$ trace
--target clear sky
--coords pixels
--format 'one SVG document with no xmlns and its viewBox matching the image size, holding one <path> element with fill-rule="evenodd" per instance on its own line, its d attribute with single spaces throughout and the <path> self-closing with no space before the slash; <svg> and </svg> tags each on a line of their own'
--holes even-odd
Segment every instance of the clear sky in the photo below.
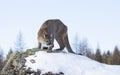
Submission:
<svg viewBox="0 0 120 75">
<path fill-rule="evenodd" d="M 36 47 L 37 45 L 37 33 L 41 25 L 45 20 L 53 18 L 52 19 L 56 18 L 59 19 L 61 19 L 68 27 L 68 32 L 70 40 L 71 45 L 72 43 L 74 38 L 78 33 L 79 38 L 87 38 L 88 40 L 88 42 L 91 47 L 91 48 L 96 49 L 98 42 L 101 49 L 102 50 L 109 50 L 107 49 L 113 50 L 116 44 L 119 48 L 120 46 L 120 33 L 119 35 L 120 29 L 120 0 L 0 0 L 0 47 L 5 50 L 6 53 L 8 51 L 10 47 L 13 47 L 17 35 L 20 30 L 21 30 L 25 39 L 26 44 L 28 48 Z"/>
</svg>

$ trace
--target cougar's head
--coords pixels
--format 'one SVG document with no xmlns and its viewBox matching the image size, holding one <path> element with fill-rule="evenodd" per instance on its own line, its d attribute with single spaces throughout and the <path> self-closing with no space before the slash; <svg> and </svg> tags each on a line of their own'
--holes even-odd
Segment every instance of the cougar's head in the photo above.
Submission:
<svg viewBox="0 0 120 75">
<path fill-rule="evenodd" d="M 42 36 L 44 40 L 47 45 L 51 45 L 52 44 L 51 37 L 49 34 L 43 34 L 43 36 Z"/>
<path fill-rule="evenodd" d="M 38 39 L 39 41 L 44 44 L 48 45 L 52 45 L 53 43 L 52 39 L 53 39 L 52 35 L 51 34 L 47 34 L 49 33 L 45 30 L 41 30 L 40 34 L 37 35 L 39 36 Z"/>
</svg>

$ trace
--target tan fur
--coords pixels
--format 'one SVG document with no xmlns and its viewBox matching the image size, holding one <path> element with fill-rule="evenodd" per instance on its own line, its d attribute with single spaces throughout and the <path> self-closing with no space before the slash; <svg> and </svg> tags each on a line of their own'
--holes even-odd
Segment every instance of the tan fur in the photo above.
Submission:
<svg viewBox="0 0 120 75">
<path fill-rule="evenodd" d="M 67 26 L 62 23 L 59 19 L 51 19 L 46 21 L 45 21 L 41 27 L 38 33 L 38 36 L 39 48 L 41 48 L 41 44 L 46 44 L 50 46 L 49 49 L 49 50 L 53 50 L 52 49 L 54 46 L 54 37 L 56 39 L 60 47 L 61 48 L 55 50 L 62 50 L 66 47 L 68 51 L 69 52 L 74 53 L 71 48 L 70 44 L 69 43 L 67 30 Z"/>
</svg>

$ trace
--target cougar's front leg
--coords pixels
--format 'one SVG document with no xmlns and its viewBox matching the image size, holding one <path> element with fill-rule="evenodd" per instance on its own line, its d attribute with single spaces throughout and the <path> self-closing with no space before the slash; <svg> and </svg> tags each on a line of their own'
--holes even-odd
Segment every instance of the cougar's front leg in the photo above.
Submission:
<svg viewBox="0 0 120 75">
<path fill-rule="evenodd" d="M 51 36 L 50 43 L 51 43 L 48 47 L 48 52 L 52 52 L 52 48 L 54 47 L 54 35 L 51 34 Z"/>
<path fill-rule="evenodd" d="M 48 48 L 47 52 L 52 52 L 52 47 L 53 49 L 54 45 L 50 45 Z"/>
<path fill-rule="evenodd" d="M 41 43 L 38 43 L 38 49 L 41 49 Z"/>
</svg>

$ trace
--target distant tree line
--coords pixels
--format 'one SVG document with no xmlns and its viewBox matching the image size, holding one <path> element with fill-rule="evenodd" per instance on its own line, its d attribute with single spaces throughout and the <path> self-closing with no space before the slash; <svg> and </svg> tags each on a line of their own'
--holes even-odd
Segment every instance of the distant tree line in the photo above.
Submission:
<svg viewBox="0 0 120 75">
<path fill-rule="evenodd" d="M 116 45 L 113 51 L 114 52 L 110 52 L 109 49 L 107 52 L 101 53 L 100 49 L 97 49 L 95 55 L 94 53 L 92 59 L 93 59 L 99 62 L 108 64 L 113 65 L 120 65 L 120 51 Z"/>
<path fill-rule="evenodd" d="M 120 65 L 120 51 L 118 47 L 116 45 L 113 51 L 114 52 L 110 52 L 110 50 L 106 51 L 108 52 L 104 52 L 102 53 L 100 49 L 101 48 L 97 48 L 95 53 L 93 53 L 91 49 L 88 48 L 88 50 L 86 47 L 84 51 L 86 52 L 82 55 L 84 55 L 88 57 L 101 63 L 103 63 L 111 65 Z M 80 52 L 80 54 L 81 54 L 81 53 Z"/>
<path fill-rule="evenodd" d="M 76 36 L 75 35 L 75 40 L 73 41 L 74 43 L 73 44 L 76 51 L 76 53 L 84 55 L 92 59 L 102 63 L 113 65 L 120 65 L 120 51 L 118 47 L 116 45 L 115 47 L 113 51 L 113 53 L 112 51 L 111 53 L 109 49 L 107 52 L 101 52 L 100 48 L 97 48 L 95 53 L 93 52 L 91 48 L 89 48 L 88 44 L 87 39 L 84 39 L 79 41 L 78 37 Z"/>
</svg>

